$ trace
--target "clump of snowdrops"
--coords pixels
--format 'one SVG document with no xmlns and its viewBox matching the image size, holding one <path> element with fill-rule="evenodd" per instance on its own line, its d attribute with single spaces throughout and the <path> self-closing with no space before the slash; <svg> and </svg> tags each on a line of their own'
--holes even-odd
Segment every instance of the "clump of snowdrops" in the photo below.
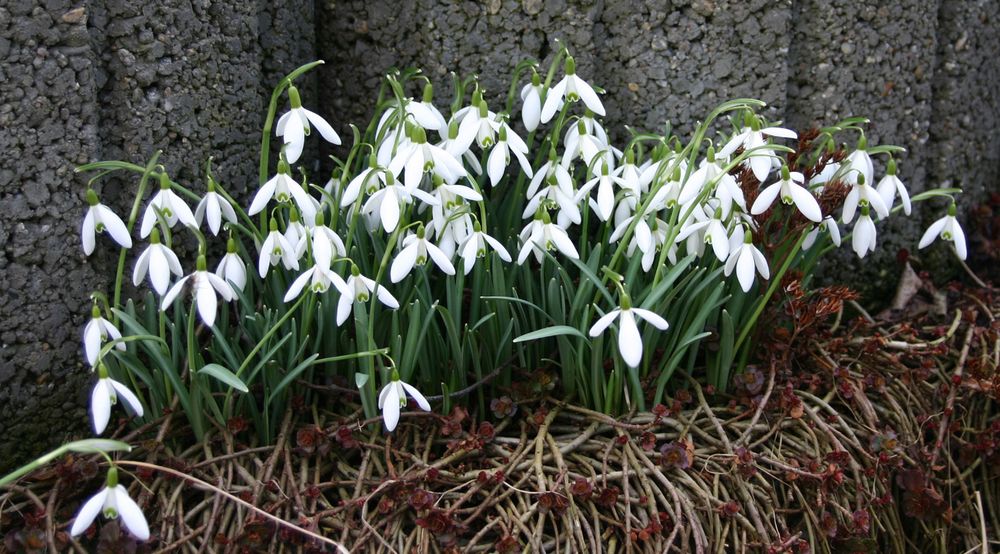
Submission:
<svg viewBox="0 0 1000 554">
<path fill-rule="evenodd" d="M 612 144 L 600 120 L 605 113 L 600 90 L 577 72 L 573 58 L 562 48 L 547 69 L 529 61 L 517 65 L 505 103 L 496 111 L 474 79 L 454 80 L 450 106 L 435 102 L 433 83 L 417 71 L 391 72 L 383 82 L 372 121 L 364 129 L 330 122 L 305 107 L 295 80 L 322 62 L 305 65 L 288 75 L 274 90 L 262 135 L 258 186 L 245 204 L 234 199 L 206 165 L 204 183 L 178 183 L 155 156 L 144 165 L 113 161 L 85 164 L 80 171 L 97 172 L 86 193 L 89 208 L 82 226 L 83 249 L 119 248 L 115 288 L 110 296 L 95 292 L 91 319 L 84 331 L 84 352 L 97 377 L 91 401 L 94 431 L 104 433 L 116 403 L 136 418 L 155 418 L 176 401 L 199 439 L 214 420 L 219 426 L 238 416 L 250 420 L 261 441 L 270 441 L 292 396 L 317 394 L 299 383 L 355 385 L 368 418 L 380 414 L 392 432 L 412 397 L 418 409 L 432 410 L 426 394 L 435 393 L 443 410 L 464 401 L 484 413 L 489 399 L 513 391 L 551 388 L 553 383 L 525 383 L 544 369 L 555 375 L 564 398 L 613 415 L 659 403 L 678 367 L 722 390 L 751 358 L 755 326 L 789 270 L 808 276 L 822 255 L 846 242 L 862 259 L 878 247 L 877 222 L 911 211 L 912 201 L 950 197 L 957 189 L 939 189 L 911 197 L 897 175 L 899 147 L 868 145 L 861 117 L 799 134 L 755 113 L 764 103 L 751 99 L 730 100 L 709 113 L 690 136 L 632 132 L 625 144 Z M 121 513 L 133 535 L 148 534 L 120 489 L 113 463 L 106 487 L 85 506 L 72 532 L 81 532 L 101 508 L 109 518 Z M 99 200 L 100 182 L 112 172 L 135 182 L 133 207 L 123 220 Z M 953 200 L 920 241 L 921 249 L 940 237 L 967 255 Z M 339 145 L 331 174 L 311 173 L 302 153 L 309 140 Z M 172 248 L 180 233 L 195 236 L 200 246 L 196 260 L 180 260 Z M 144 297 L 122 299 L 123 280 L 149 288 Z M 208 241 L 225 241 L 225 255 L 209 255 Z M 878 177 L 873 158 L 887 169 Z M 701 348 L 711 335 L 715 348 Z"/>
</svg>

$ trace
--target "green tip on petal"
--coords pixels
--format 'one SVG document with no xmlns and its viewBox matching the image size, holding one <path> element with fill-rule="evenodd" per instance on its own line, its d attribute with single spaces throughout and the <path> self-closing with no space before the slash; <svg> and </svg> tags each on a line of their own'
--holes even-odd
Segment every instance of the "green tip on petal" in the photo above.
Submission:
<svg viewBox="0 0 1000 554">
<path fill-rule="evenodd" d="M 401 380 L 397 369 L 393 368 L 391 371 L 390 378 L 390 382 L 393 383 L 397 382 Z"/>
<path fill-rule="evenodd" d="M 575 75 L 576 71 L 575 59 L 571 56 L 567 56 L 564 66 L 565 74 L 568 75 Z"/>
<path fill-rule="evenodd" d="M 577 122 L 578 132 L 581 136 L 587 134 L 585 122 L 581 119 Z"/>
<path fill-rule="evenodd" d="M 368 166 L 373 169 L 377 167 L 378 165 L 377 158 L 374 152 L 369 155 L 368 160 Z M 456 126 L 456 131 L 457 129 L 457 124 Z"/>
<path fill-rule="evenodd" d="M 415 126 L 413 130 L 412 137 L 412 141 L 417 144 L 423 144 L 427 142 L 425 130 L 419 126 Z"/>
<path fill-rule="evenodd" d="M 98 365 L 97 371 L 99 379 L 107 379 L 109 376 L 108 371 L 106 365 L 101 361 Z"/>
<path fill-rule="evenodd" d="M 227 253 L 228 253 L 232 254 L 237 252 L 236 242 L 233 238 L 229 238 L 227 242 Z"/>
<path fill-rule="evenodd" d="M 425 235 L 425 230 L 424 225 L 421 223 L 419 223 L 416 232 L 416 236 L 420 239 L 424 239 Z"/>
<path fill-rule="evenodd" d="M 354 264 L 352 264 L 351 268 L 351 272 L 352 276 L 356 277 L 360 276 L 360 269 Z"/>
<path fill-rule="evenodd" d="M 290 168 L 286 160 L 282 157 L 278 164 L 278 173 L 282 174 L 286 174 L 286 175 L 290 173 Z"/>
<path fill-rule="evenodd" d="M 297 109 L 302 107 L 301 101 L 299 93 L 297 89 L 294 85 L 289 85 L 288 90 L 288 94 L 290 102 L 292 109 Z"/>
<path fill-rule="evenodd" d="M 197 271 L 207 271 L 207 262 L 206 258 L 203 254 L 198 256 L 196 265 Z"/>
<path fill-rule="evenodd" d="M 159 177 L 160 189 L 162 190 L 166 190 L 170 189 L 170 180 L 168 175 L 166 172 L 162 172 Z"/>
<path fill-rule="evenodd" d="M 887 168 L 887 174 L 892 176 L 896 175 L 897 168 L 897 164 L 894 158 L 890 158 Z"/>
<path fill-rule="evenodd" d="M 453 140 L 457 139 L 459 132 L 459 123 L 457 120 L 453 120 L 449 123 L 448 134 L 449 140 Z"/>
<path fill-rule="evenodd" d="M 325 217 L 322 211 L 318 211 L 315 215 L 314 220 L 315 226 L 320 227 L 325 226 Z"/>
<path fill-rule="evenodd" d="M 99 308 L 96 304 L 92 306 L 92 318 L 101 318 L 101 313 Z"/>
<path fill-rule="evenodd" d="M 955 217 L 957 213 L 957 207 L 954 201 L 949 205 L 948 209 L 947 214 L 952 217 Z"/>
<path fill-rule="evenodd" d="M 540 86 L 541 84 L 541 79 L 539 74 L 533 68 L 532 73 L 531 84 L 536 87 Z"/>
<path fill-rule="evenodd" d="M 479 221 L 475 221 L 474 224 L 474 232 L 478 233 L 482 232 L 482 228 L 481 225 Z"/>
<path fill-rule="evenodd" d="M 752 244 L 752 233 L 748 228 L 745 232 L 744 239 L 744 244 Z"/>
<path fill-rule="evenodd" d="M 865 178 L 864 174 L 859 172 L 858 175 L 857 179 L 858 185 L 864 185 L 865 183 Z"/>
<path fill-rule="evenodd" d="M 870 206 L 866 204 L 862 204 L 860 209 L 861 215 L 864 217 L 869 217 L 870 215 Z"/>
<path fill-rule="evenodd" d="M 748 114 L 749 126 L 752 131 L 760 131 L 761 125 L 759 118 L 752 114 Z"/>
<path fill-rule="evenodd" d="M 487 118 L 489 113 L 487 102 L 484 100 L 478 104 L 480 118 Z"/>
<path fill-rule="evenodd" d="M 160 244 L 160 232 L 157 227 L 153 227 L 150 236 L 150 240 L 151 244 Z"/>
<path fill-rule="evenodd" d="M 606 162 L 602 164 L 602 176 L 608 176 L 609 174 L 609 168 L 607 163 Z"/>
<path fill-rule="evenodd" d="M 386 185 L 389 186 L 393 186 L 394 184 L 395 179 L 394 175 L 391 171 L 387 171 L 385 172 L 386 180 Z"/>
<path fill-rule="evenodd" d="M 443 185 L 444 183 L 444 178 L 435 172 L 432 176 L 432 184 L 435 189 Z"/>
<path fill-rule="evenodd" d="M 483 101 L 483 97 L 481 89 L 477 86 L 473 93 L 472 100 L 472 106 L 479 106 Z"/>
<path fill-rule="evenodd" d="M 433 85 L 429 82 L 424 86 L 423 93 L 423 102 L 431 103 L 433 99 Z"/>
<path fill-rule="evenodd" d="M 634 165 L 635 163 L 635 154 L 633 148 L 626 149 L 625 155 L 625 159 L 627 164 Z"/>
<path fill-rule="evenodd" d="M 301 219 L 300 218 L 298 211 L 295 207 L 294 205 L 290 207 L 289 216 L 289 221 L 292 222 L 297 222 Z"/>
<path fill-rule="evenodd" d="M 207 191 L 210 192 L 214 192 L 216 187 L 216 184 L 213 178 L 209 176 L 207 180 Z"/>
<path fill-rule="evenodd" d="M 99 204 L 99 200 L 98 196 L 94 190 L 88 188 L 86 192 L 86 200 L 89 206 L 95 206 Z"/>
<path fill-rule="evenodd" d="M 498 135 L 498 140 L 501 141 L 506 142 L 507 140 L 507 129 L 506 125 L 502 125 L 500 129 Z"/>
<path fill-rule="evenodd" d="M 108 470 L 106 481 L 106 486 L 109 488 L 115 488 L 118 484 L 118 473 L 116 465 L 111 465 Z"/>
<path fill-rule="evenodd" d="M 716 153 L 714 147 L 715 146 L 709 146 L 707 150 L 706 157 L 707 161 L 710 163 L 715 163 L 716 159 Z"/>
<path fill-rule="evenodd" d="M 862 134 L 859 138 L 858 141 L 857 146 L 857 150 L 865 150 L 867 147 L 867 140 L 866 136 Z"/>
<path fill-rule="evenodd" d="M 682 176 L 680 166 L 676 166 L 674 170 L 671 177 L 671 180 L 678 182 L 681 180 Z"/>
<path fill-rule="evenodd" d="M 275 218 L 271 218 L 269 222 L 269 231 L 271 232 L 275 232 L 278 230 L 277 221 Z"/>
<path fill-rule="evenodd" d="M 547 225 L 552 223 L 551 222 L 551 218 L 547 210 L 542 210 L 541 217 L 542 222 Z"/>
<path fill-rule="evenodd" d="M 620 299 L 620 306 L 623 311 L 632 309 L 632 305 L 630 297 L 627 293 L 622 293 Z"/>
</svg>

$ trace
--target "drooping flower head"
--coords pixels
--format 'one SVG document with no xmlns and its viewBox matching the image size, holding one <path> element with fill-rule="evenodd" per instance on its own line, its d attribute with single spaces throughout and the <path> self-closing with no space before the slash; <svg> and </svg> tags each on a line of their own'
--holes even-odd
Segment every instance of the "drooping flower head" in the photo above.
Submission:
<svg viewBox="0 0 1000 554">
<path fill-rule="evenodd" d="M 112 210 L 100 203 L 98 196 L 93 189 L 88 189 L 86 195 L 89 206 L 82 225 L 81 234 L 84 252 L 89 256 L 94 250 L 96 243 L 96 233 L 107 232 L 115 242 L 124 248 L 131 248 L 132 240 L 125 224 Z"/>
<path fill-rule="evenodd" d="M 125 528 L 138 540 L 145 541 L 149 539 L 150 534 L 147 522 L 139 506 L 129 496 L 126 488 L 118 483 L 118 476 L 117 469 L 113 464 L 108 471 L 105 487 L 86 502 L 79 511 L 70 530 L 70 535 L 75 536 L 79 535 L 88 529 L 98 514 L 102 513 L 106 519 L 116 519 L 120 517 Z"/>
</svg>

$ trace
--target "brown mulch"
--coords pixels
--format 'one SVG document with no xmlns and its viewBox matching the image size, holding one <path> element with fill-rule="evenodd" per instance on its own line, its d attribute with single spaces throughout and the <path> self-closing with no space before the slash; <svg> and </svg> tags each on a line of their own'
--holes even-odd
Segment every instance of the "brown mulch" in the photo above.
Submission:
<svg viewBox="0 0 1000 554">
<path fill-rule="evenodd" d="M 407 412 L 395 434 L 383 435 L 379 420 L 362 421 L 362 412 L 347 413 L 350 399 L 331 392 L 285 416 L 276 445 L 257 445 L 245 421 L 236 420 L 198 444 L 180 447 L 187 432 L 171 415 L 124 437 L 138 447 L 121 465 L 123 481 L 148 515 L 153 538 L 137 545 L 115 523 L 101 520 L 76 541 L 68 538 L 68 525 L 82 501 L 103 484 L 100 458 L 68 457 L 0 491 L 0 527 L 5 551 L 205 552 L 336 551 L 331 541 L 356 552 L 990 552 L 1000 529 L 1000 488 L 997 483 L 1000 438 L 998 358 L 1000 354 L 1000 304 L 991 289 L 922 290 L 919 285 L 906 301 L 907 312 L 849 318 L 850 304 L 829 323 L 799 334 L 799 325 L 823 299 L 806 297 L 779 317 L 787 324 L 760 338 L 772 359 L 740 375 L 736 389 L 724 395 L 684 375 L 668 404 L 619 420 L 552 398 L 553 390 L 528 399 L 513 393 L 495 401 L 486 419 L 457 408 L 447 415 Z"/>
</svg>

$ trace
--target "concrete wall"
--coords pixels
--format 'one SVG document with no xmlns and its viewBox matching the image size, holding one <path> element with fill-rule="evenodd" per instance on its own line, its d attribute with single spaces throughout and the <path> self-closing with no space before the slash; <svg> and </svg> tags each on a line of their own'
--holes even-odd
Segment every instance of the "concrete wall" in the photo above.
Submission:
<svg viewBox="0 0 1000 554">
<path fill-rule="evenodd" d="M 624 124 L 655 130 L 668 118 L 683 132 L 715 105 L 731 96 L 755 96 L 770 103 L 765 115 L 801 127 L 850 115 L 869 115 L 873 139 L 906 146 L 901 175 L 915 191 L 949 180 L 961 182 L 970 193 L 962 202 L 971 203 L 995 186 L 1000 165 L 998 82 L 1000 74 L 1000 7 L 996 1 L 906 0 L 875 2 L 800 0 L 558 0 L 406 1 L 390 0 L 294 1 L 164 0 L 145 6 L 129 1 L 11 0 L 0 7 L 0 246 L 0 460 L 10 463 L 82 430 L 90 378 L 80 362 L 79 337 L 90 290 L 108 288 L 109 259 L 82 256 L 77 230 L 83 213 L 84 178 L 73 174 L 72 166 L 92 160 L 121 158 L 140 163 L 159 147 L 172 174 L 184 181 L 198 180 L 205 157 L 214 153 L 217 177 L 236 192 L 253 182 L 259 130 L 269 90 L 279 75 L 315 57 L 328 60 L 307 100 L 339 127 L 368 120 L 381 75 L 390 67 L 420 66 L 436 81 L 440 100 L 448 93 L 448 72 L 477 73 L 496 105 L 514 65 L 523 58 L 551 59 L 553 39 L 565 40 L 577 58 L 579 73 L 607 88 L 608 127 L 621 138 Z M 844 256 L 844 267 L 868 280 L 890 270 L 897 248 L 912 247 L 916 223 L 893 223 L 905 236 L 881 251 L 882 266 Z M 107 182 L 101 195 L 113 203 L 131 183 Z"/>
</svg>

